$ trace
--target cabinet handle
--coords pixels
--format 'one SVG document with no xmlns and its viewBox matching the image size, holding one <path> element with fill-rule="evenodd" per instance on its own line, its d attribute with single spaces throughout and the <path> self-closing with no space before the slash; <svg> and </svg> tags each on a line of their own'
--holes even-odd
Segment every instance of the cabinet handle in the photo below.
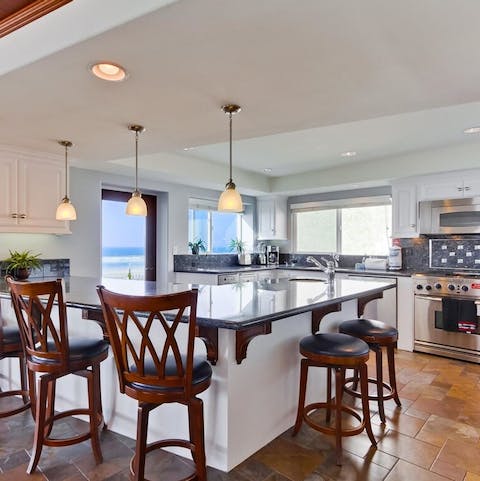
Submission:
<svg viewBox="0 0 480 481">
<path fill-rule="evenodd" d="M 468 191 L 472 188 L 469 186 L 465 186 L 464 189 L 466 191 Z"/>
<path fill-rule="evenodd" d="M 18 218 L 18 214 L 16 213 L 12 213 L 11 216 L 11 218 L 15 218 L 14 219 Z"/>
<path fill-rule="evenodd" d="M 26 219 L 27 217 L 27 215 L 25 214 L 20 214 L 19 217 L 21 219 Z"/>
<path fill-rule="evenodd" d="M 457 191 L 459 192 L 463 191 L 463 187 L 457 187 Z"/>
<path fill-rule="evenodd" d="M 416 226 L 416 224 L 410 224 L 411 229 L 412 228 L 415 228 Z"/>
</svg>

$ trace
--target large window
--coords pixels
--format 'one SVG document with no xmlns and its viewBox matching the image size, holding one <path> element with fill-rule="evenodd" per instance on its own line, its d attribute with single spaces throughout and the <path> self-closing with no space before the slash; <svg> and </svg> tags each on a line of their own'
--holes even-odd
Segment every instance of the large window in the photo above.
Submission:
<svg viewBox="0 0 480 481">
<path fill-rule="evenodd" d="M 390 244 L 392 211 L 390 199 L 385 197 L 367 198 L 291 205 L 294 243 L 294 250 L 299 253 L 318 253 L 335 252 L 354 255 L 388 255 L 388 248 Z"/>
<path fill-rule="evenodd" d="M 250 224 L 247 220 L 248 215 L 242 214 L 218 212 L 216 209 L 216 203 L 211 201 L 192 199 L 189 204 L 188 221 L 188 238 L 190 243 L 200 239 L 203 240 L 208 253 L 230 253 L 229 245 L 232 239 L 242 239 L 246 244 L 247 250 L 251 250 L 253 246 L 253 232 Z M 249 211 L 248 206 L 245 211 Z"/>
</svg>

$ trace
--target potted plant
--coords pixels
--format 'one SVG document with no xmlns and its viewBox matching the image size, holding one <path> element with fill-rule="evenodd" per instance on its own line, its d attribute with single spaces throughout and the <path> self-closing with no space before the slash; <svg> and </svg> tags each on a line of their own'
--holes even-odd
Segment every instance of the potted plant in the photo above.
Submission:
<svg viewBox="0 0 480 481">
<path fill-rule="evenodd" d="M 196 238 L 193 242 L 189 242 L 188 245 L 191 250 L 192 255 L 197 255 L 201 252 L 205 252 L 206 251 L 206 247 L 204 241 L 200 238 Z"/>
<path fill-rule="evenodd" d="M 241 265 L 251 265 L 251 254 L 249 254 L 245 253 L 245 242 L 237 238 L 231 240 L 230 243 L 229 247 L 231 251 L 237 251 L 238 259 L 238 263 Z"/>
<path fill-rule="evenodd" d="M 6 271 L 14 276 L 18 280 L 24 280 L 28 278 L 32 269 L 41 268 L 41 262 L 39 259 L 40 254 L 32 254 L 30 250 L 19 251 L 15 250 L 9 250 L 10 256 L 3 261 L 7 266 Z"/>
</svg>

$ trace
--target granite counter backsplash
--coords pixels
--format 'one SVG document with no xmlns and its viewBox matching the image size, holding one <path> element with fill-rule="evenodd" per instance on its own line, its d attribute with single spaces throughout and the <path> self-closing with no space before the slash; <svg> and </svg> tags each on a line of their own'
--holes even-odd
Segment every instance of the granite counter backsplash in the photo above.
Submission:
<svg viewBox="0 0 480 481">
<path fill-rule="evenodd" d="M 70 259 L 40 259 L 41 264 L 41 268 L 32 270 L 29 278 L 56 277 L 62 278 L 70 276 Z M 0 268 L 0 274 L 3 278 L 7 273 L 6 271 L 7 267 L 2 261 Z"/>
</svg>

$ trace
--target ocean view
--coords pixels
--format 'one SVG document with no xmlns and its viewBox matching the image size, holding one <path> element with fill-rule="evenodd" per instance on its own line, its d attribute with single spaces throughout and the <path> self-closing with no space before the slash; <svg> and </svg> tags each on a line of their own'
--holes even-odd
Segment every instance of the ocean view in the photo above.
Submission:
<svg viewBox="0 0 480 481">
<path fill-rule="evenodd" d="M 144 247 L 102 247 L 102 276 L 110 278 L 120 278 L 127 279 L 130 271 L 132 279 L 144 279 L 145 259 L 145 251 Z"/>
</svg>

